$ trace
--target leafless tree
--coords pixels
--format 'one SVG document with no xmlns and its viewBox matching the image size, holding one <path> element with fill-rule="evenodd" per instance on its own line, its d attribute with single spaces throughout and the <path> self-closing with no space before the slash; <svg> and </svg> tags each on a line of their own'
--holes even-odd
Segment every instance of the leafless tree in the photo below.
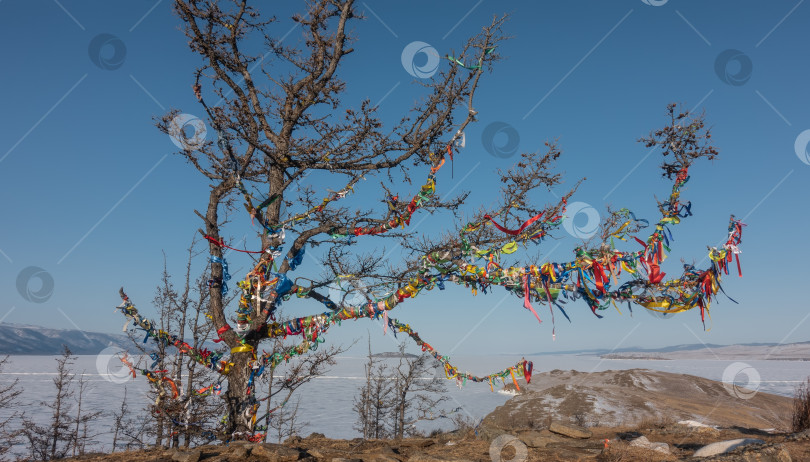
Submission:
<svg viewBox="0 0 810 462">
<path fill-rule="evenodd" d="M 103 413 L 103 411 L 87 411 L 86 407 L 83 409 L 83 403 L 86 393 L 92 389 L 83 372 L 79 376 L 75 415 L 73 418 L 73 431 L 72 436 L 73 440 L 72 445 L 73 446 L 72 453 L 73 456 L 84 454 L 87 448 L 88 444 L 97 434 L 89 434 L 89 423 L 99 418 Z"/>
<path fill-rule="evenodd" d="M 56 392 L 54 399 L 50 402 L 40 402 L 41 406 L 51 410 L 50 421 L 44 425 L 38 425 L 33 420 L 24 419 L 22 433 L 29 443 L 30 457 L 39 460 L 50 460 L 63 458 L 71 454 L 75 447 L 78 440 L 77 434 L 76 419 L 72 417 L 71 409 L 73 408 L 72 401 L 75 395 L 73 387 L 74 374 L 72 368 L 76 358 L 65 345 L 62 356 L 57 359 L 57 374 L 53 381 Z"/>
<path fill-rule="evenodd" d="M 154 441 L 154 418 L 147 412 L 131 412 L 127 404 L 123 403 L 119 411 L 114 413 L 114 445 L 113 450 L 122 449 L 126 450 L 139 449 L 144 449 L 152 445 L 152 441 Z"/>
<path fill-rule="evenodd" d="M 127 397 L 127 389 L 125 386 L 124 391 L 124 395 L 118 410 L 113 412 L 113 431 L 112 452 L 115 452 L 118 448 L 120 439 L 123 435 L 123 431 L 130 415 L 129 407 Z"/>
<path fill-rule="evenodd" d="M 433 375 L 436 360 L 427 354 L 423 354 L 415 357 L 405 355 L 404 343 L 400 345 L 400 357 L 398 365 L 394 368 L 395 376 L 393 391 L 393 436 L 398 439 L 417 434 L 416 423 L 420 421 L 440 419 L 444 414 L 438 405 L 447 400 L 445 381 Z"/>
<path fill-rule="evenodd" d="M 175 279 L 169 271 L 167 259 L 164 254 L 164 267 L 152 303 L 158 315 L 153 327 L 161 332 L 176 332 L 175 338 L 144 343 L 130 330 L 130 336 L 143 355 L 149 359 L 138 364 L 137 368 L 150 380 L 153 386 L 150 392 L 151 401 L 144 407 L 144 415 L 150 416 L 149 420 L 123 418 L 129 408 L 123 408 L 115 417 L 119 423 L 122 435 L 129 439 L 128 446 L 132 444 L 141 445 L 147 435 L 152 435 L 157 446 L 188 447 L 194 442 L 206 442 L 212 440 L 211 433 L 224 409 L 219 400 L 210 400 L 206 398 L 219 376 L 201 366 L 189 353 L 200 354 L 211 354 L 203 345 L 212 338 L 212 324 L 207 318 L 209 266 L 203 264 L 201 274 L 194 276 L 199 267 L 195 264 L 200 252 L 196 248 L 197 241 L 193 240 L 187 250 L 186 264 L 179 287 L 175 286 Z"/>
<path fill-rule="evenodd" d="M 271 368 L 268 373 L 260 376 L 256 381 L 266 381 L 266 389 L 255 401 L 256 410 L 254 414 L 257 422 L 264 422 L 264 441 L 268 440 L 271 428 L 278 441 L 298 433 L 301 428 L 297 415 L 299 398 L 294 405 L 289 404 L 298 389 L 324 373 L 336 363 L 336 357 L 348 348 L 341 346 L 319 347 L 314 343 L 314 352 L 307 355 L 294 358 L 288 357 L 284 363 Z M 272 343 L 272 354 L 282 358 L 292 349 L 297 348 L 279 338 Z M 257 415 L 262 402 L 264 402 L 264 415 Z M 261 427 L 253 424 L 253 431 L 262 431 Z"/>
<path fill-rule="evenodd" d="M 477 210 L 465 225 L 459 218 L 446 233 L 420 234 L 408 226 L 415 213 L 447 214 L 456 212 L 467 196 L 441 197 L 437 194 L 437 172 L 451 156 L 466 126 L 476 120 L 475 97 L 481 78 L 500 58 L 497 47 L 506 39 L 502 29 L 506 17 L 495 17 L 488 26 L 447 54 L 448 64 L 430 78 L 420 81 L 425 96 L 401 112 L 408 114 L 393 125 L 383 124 L 370 100 L 342 101 L 346 85 L 339 72 L 354 51 L 353 23 L 364 18 L 353 0 L 313 0 L 306 3 L 306 11 L 293 17 L 303 39 L 283 41 L 276 18 L 243 1 L 174 0 L 192 51 L 201 56 L 202 64 L 194 73 L 192 89 L 216 134 L 216 141 L 189 140 L 178 109 L 159 118 L 158 129 L 184 141 L 181 155 L 210 183 L 206 208 L 196 212 L 203 224 L 199 232 L 208 240 L 211 265 L 207 310 L 215 330 L 230 350 L 230 356 L 216 361 L 203 358 L 202 363 L 226 378 L 227 436 L 254 438 L 260 398 L 252 381 L 263 367 L 273 369 L 284 361 L 311 352 L 331 325 L 339 320 L 375 317 L 444 280 L 478 289 L 498 284 L 522 297 L 551 302 L 551 285 L 585 299 L 595 313 L 613 301 L 657 301 L 661 296 L 678 297 L 672 286 L 661 285 L 650 249 L 651 277 L 610 292 L 602 286 L 617 256 L 607 241 L 641 226 L 622 209 L 611 213 L 596 241 L 576 249 L 577 260 L 543 268 L 529 263 L 477 273 L 468 258 L 489 255 L 492 263 L 503 247 L 540 241 L 560 225 L 567 202 L 579 183 L 548 205 L 533 203 L 537 190 L 557 186 L 563 179 L 553 168 L 562 151 L 555 142 L 548 142 L 543 151 L 524 153 L 514 167 L 496 174 L 502 185 L 500 198 L 493 206 Z M 691 162 L 716 155 L 701 118 L 673 109 L 668 127 L 643 140 L 649 146 L 660 146 L 673 160 L 663 165 L 665 175 L 681 182 Z M 254 267 L 238 285 L 241 292 L 234 320 L 227 315 L 227 225 L 240 201 L 257 227 L 255 249 L 234 249 L 251 254 Z M 324 305 L 328 312 L 280 321 L 279 305 L 294 296 Z M 378 242 L 395 242 L 405 250 L 402 261 L 389 262 L 380 246 L 361 254 L 350 245 L 360 237 Z M 367 196 L 377 195 L 385 207 L 378 211 L 345 199 L 366 179 L 380 182 Z M 294 276 L 307 248 L 319 247 L 323 273 L 315 279 Z M 568 280 L 556 281 L 554 271 L 572 272 L 572 268 L 598 275 L 599 285 L 593 290 Z M 326 290 L 345 278 L 362 290 L 361 303 L 348 303 L 345 296 L 331 297 Z M 257 353 L 264 340 L 300 336 L 303 342 L 285 352 Z M 400 191 L 412 184 L 414 176 L 427 177 L 410 201 L 399 199 Z M 680 281 L 692 291 L 706 273 L 687 271 Z M 680 211 L 678 200 L 660 204 L 663 215 L 671 218 Z M 136 321 L 158 339 L 173 338 L 137 317 Z M 134 318 L 138 316 L 122 290 L 124 313 Z M 402 436 L 407 413 L 402 412 L 396 433 Z M 655 234 L 649 239 L 657 246 L 664 237 Z M 318 181 L 302 181 L 312 174 Z M 622 258 L 637 258 L 628 252 Z"/>
<path fill-rule="evenodd" d="M 17 442 L 21 430 L 13 425 L 24 419 L 24 413 L 18 409 L 19 403 L 18 397 L 23 391 L 19 385 L 19 379 L 15 378 L 11 383 L 0 386 L 0 409 L 3 413 L 3 417 L 0 421 L 0 457 L 4 456 Z M 9 355 L 0 358 L 0 376 L 8 366 Z"/>
<path fill-rule="evenodd" d="M 295 398 L 295 403 L 282 406 L 266 417 L 267 435 L 265 442 L 268 440 L 272 429 L 275 442 L 280 443 L 290 437 L 299 435 L 304 425 L 299 418 L 298 414 L 300 402 L 300 395 Z"/>
<path fill-rule="evenodd" d="M 447 399 L 445 383 L 434 375 L 436 361 L 427 354 L 416 356 L 405 353 L 404 344 L 400 344 L 397 365 L 388 365 L 385 358 L 376 358 L 372 353 L 369 345 L 368 361 L 365 368 L 366 374 L 366 383 L 354 399 L 354 409 L 358 417 L 355 427 L 366 439 L 397 438 L 419 434 L 416 424 L 421 421 L 434 420 L 446 416 L 439 405 Z"/>
<path fill-rule="evenodd" d="M 393 433 L 393 426 L 390 422 L 395 403 L 392 397 L 394 384 L 389 367 L 384 360 L 376 358 L 372 352 L 370 338 L 369 341 L 367 361 L 365 367 L 365 384 L 354 399 L 353 409 L 358 416 L 354 428 L 362 433 L 364 439 L 381 439 L 390 437 Z"/>
</svg>

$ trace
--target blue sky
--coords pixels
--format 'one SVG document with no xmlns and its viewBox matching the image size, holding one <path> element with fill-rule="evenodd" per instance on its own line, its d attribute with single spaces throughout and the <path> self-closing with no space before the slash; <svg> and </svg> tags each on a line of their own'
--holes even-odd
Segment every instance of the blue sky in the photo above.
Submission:
<svg viewBox="0 0 810 462">
<path fill-rule="evenodd" d="M 739 305 L 722 298 L 712 309 L 712 331 L 704 332 L 697 311 L 662 320 L 636 309 L 636 314 L 609 312 L 597 320 L 583 302 L 569 310 L 573 323 L 557 320 L 557 340 L 553 341 L 546 307 L 539 305 L 542 325 L 502 290 L 474 297 L 463 289 L 431 292 L 401 306 L 392 315 L 412 325 L 439 351 L 453 354 L 512 353 L 634 346 L 653 347 L 684 343 L 713 343 L 807 341 L 808 307 L 803 293 L 808 253 L 804 238 L 809 221 L 804 200 L 810 169 L 804 133 L 810 126 L 806 24 L 810 21 L 810 5 L 802 1 L 740 2 L 657 1 L 503 2 L 484 0 L 477 2 L 359 2 L 367 20 L 354 24 L 356 52 L 346 59 L 340 76 L 349 83 L 344 102 L 355 105 L 364 97 L 378 104 L 381 116 L 389 123 L 397 121 L 421 91 L 402 64 L 402 51 L 413 41 L 423 41 L 445 55 L 497 14 L 512 13 L 505 31 L 514 37 L 498 50 L 506 57 L 482 83 L 476 104 L 480 121 L 466 132 L 466 145 L 452 167 L 439 172 L 438 193 L 470 191 L 468 210 L 497 201 L 494 170 L 507 168 L 518 158 L 489 155 L 481 138 L 485 128 L 496 121 L 514 127 L 520 152 L 540 149 L 545 140 L 557 138 L 565 153 L 558 166 L 569 184 L 588 177 L 574 198 L 602 212 L 606 204 L 628 208 L 645 218 L 656 219 L 655 198 L 667 196 L 670 185 L 657 173 L 660 159 L 634 140 L 663 124 L 666 104 L 673 101 L 706 112 L 721 157 L 695 166 L 683 197 L 693 202 L 694 215 L 675 228 L 675 249 L 662 270 L 679 275 L 681 258 L 699 261 L 724 238 L 730 213 L 746 219 L 742 248 L 743 278 L 727 277 L 723 286 Z M 184 268 L 185 249 L 200 224 L 192 210 L 205 207 L 207 183 L 175 153 L 174 143 L 154 127 L 153 118 L 174 107 L 191 114 L 202 114 L 190 87 L 199 58 L 190 51 L 168 0 L 123 2 L 7 0 L 0 2 L 0 102 L 0 215 L 0 317 L 3 321 L 109 332 L 119 331 L 124 319 L 113 311 L 121 284 L 146 313 L 166 255 L 173 272 Z M 577 241 L 561 232 L 561 238 L 527 250 L 524 257 L 533 261 L 567 261 Z M 373 329 L 375 346 L 383 350 L 392 347 L 375 324 L 362 320 L 331 331 L 328 342 L 348 342 Z M 277 34 L 293 42 L 301 36 L 289 19 L 294 3 L 284 3 Z M 107 33 L 125 48 L 94 48 L 93 39 Z M 229 261 L 234 278 L 243 275 L 249 262 L 234 254 Z M 250 226 L 247 217 L 238 217 L 231 234 L 237 238 Z M 420 231 L 435 232 L 447 224 L 427 219 Z M 359 197 L 374 196 L 373 180 L 361 185 Z M 296 310 L 316 313 L 322 306 L 304 302 Z M 540 190 L 537 201 L 554 201 L 554 195 Z M 305 271 L 317 271 L 316 263 L 308 258 Z M 495 144 L 512 141 L 502 132 Z M 102 56 L 110 70 L 95 64 Z"/>
</svg>

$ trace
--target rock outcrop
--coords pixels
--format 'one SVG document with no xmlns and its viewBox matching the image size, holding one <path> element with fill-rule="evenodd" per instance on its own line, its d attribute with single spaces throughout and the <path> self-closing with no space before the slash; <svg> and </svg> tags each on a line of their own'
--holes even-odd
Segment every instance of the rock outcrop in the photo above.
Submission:
<svg viewBox="0 0 810 462">
<path fill-rule="evenodd" d="M 556 370 L 535 375 L 531 384 L 521 384 L 521 393 L 512 398 L 487 416 L 482 426 L 506 430 L 527 430 L 547 427 L 549 420 L 599 426 L 635 425 L 643 421 L 678 420 L 696 420 L 710 425 L 755 428 L 775 428 L 782 424 L 778 416 L 790 415 L 792 402 L 790 398 L 759 392 L 738 397 L 733 387 L 726 387 L 723 383 L 694 376 L 639 369 L 590 373 Z"/>
</svg>

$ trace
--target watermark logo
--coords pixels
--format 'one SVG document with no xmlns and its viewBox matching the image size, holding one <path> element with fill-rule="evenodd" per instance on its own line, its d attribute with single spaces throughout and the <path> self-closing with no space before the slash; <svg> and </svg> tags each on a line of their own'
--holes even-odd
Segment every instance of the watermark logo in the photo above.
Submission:
<svg viewBox="0 0 810 462">
<path fill-rule="evenodd" d="M 525 443 L 524 443 L 514 436 L 506 434 L 502 434 L 493 440 L 490 445 L 489 452 L 492 462 L 525 462 L 528 458 L 528 449 Z M 504 449 L 511 446 L 514 450 L 514 455 L 510 458 L 507 459 L 503 457 Z"/>
<path fill-rule="evenodd" d="M 727 49 L 719 54 L 715 61 L 715 71 L 720 80 L 729 85 L 736 86 L 742 86 L 749 80 L 752 74 L 753 66 L 751 59 L 746 54 L 739 50 L 733 49 Z"/>
<path fill-rule="evenodd" d="M 667 3 L 669 1 L 667 0 L 642 0 L 642 4 L 643 3 L 647 5 L 656 7 L 661 6 Z"/>
<path fill-rule="evenodd" d="M 810 128 L 800 133 L 797 137 L 794 144 L 794 149 L 797 156 L 804 164 L 810 165 L 810 152 L 808 152 L 808 147 L 810 144 Z"/>
<path fill-rule="evenodd" d="M 188 151 L 193 151 L 198 149 L 205 144 L 207 130 L 205 124 L 202 120 L 193 115 L 183 113 L 174 117 L 170 123 L 168 130 L 170 138 L 173 144 L 182 149 Z"/>
<path fill-rule="evenodd" d="M 422 79 L 432 77 L 438 70 L 441 59 L 436 49 L 427 43 L 419 41 L 415 41 L 408 44 L 403 50 L 401 56 L 401 60 L 403 67 L 411 76 Z M 418 61 L 423 64 L 417 64 Z"/>
<path fill-rule="evenodd" d="M 127 52 L 126 46 L 122 40 L 116 36 L 108 33 L 104 33 L 94 36 L 88 47 L 88 55 L 93 64 L 102 69 L 107 70 L 115 70 L 121 67 L 124 63 Z"/>
<path fill-rule="evenodd" d="M 566 216 L 563 221 L 563 228 L 572 236 L 579 239 L 588 239 L 595 235 L 598 230 L 600 222 L 600 216 L 597 210 L 589 204 L 582 202 L 573 202 L 566 207 Z M 584 214 L 586 221 L 584 224 L 578 225 L 576 223 L 578 214 Z"/>
<path fill-rule="evenodd" d="M 481 141 L 484 148 L 491 156 L 502 158 L 507 158 L 511 157 L 517 152 L 520 142 L 520 137 L 518 132 L 512 125 L 499 121 L 491 123 L 485 127 L 482 133 Z"/>
<path fill-rule="evenodd" d="M 738 398 L 747 400 L 753 398 L 756 394 L 760 385 L 760 374 L 755 368 L 744 362 L 735 362 L 726 367 L 723 373 L 722 378 L 723 385 L 730 394 Z"/>
<path fill-rule="evenodd" d="M 42 268 L 34 266 L 30 266 L 25 268 L 17 275 L 16 286 L 18 293 L 27 301 L 35 303 L 45 303 L 51 298 L 54 288 L 54 280 L 52 276 L 49 272 Z"/>
<path fill-rule="evenodd" d="M 125 361 L 129 361 L 127 357 L 126 351 L 118 347 L 111 346 L 104 349 L 97 355 L 96 362 L 97 372 L 103 379 L 113 383 L 119 384 L 127 382 L 133 379 L 134 369 L 130 362 L 128 365 Z"/>
</svg>

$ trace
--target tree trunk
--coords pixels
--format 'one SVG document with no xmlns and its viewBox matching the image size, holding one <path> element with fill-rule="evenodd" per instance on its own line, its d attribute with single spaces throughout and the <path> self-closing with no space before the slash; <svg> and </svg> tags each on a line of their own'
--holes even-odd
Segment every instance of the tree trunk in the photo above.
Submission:
<svg viewBox="0 0 810 462">
<path fill-rule="evenodd" d="M 235 353 L 231 358 L 233 364 L 228 375 L 228 387 L 225 398 L 227 406 L 228 420 L 226 430 L 229 436 L 235 432 L 249 432 L 250 430 L 247 419 L 244 416 L 248 403 L 247 386 L 249 374 L 249 361 L 251 358 L 251 353 Z"/>
<path fill-rule="evenodd" d="M 187 379 L 186 392 L 187 401 L 186 403 L 185 422 L 184 442 L 183 445 L 186 449 L 190 446 L 191 440 L 191 422 L 193 411 L 193 404 L 194 390 L 193 388 L 195 369 L 194 363 L 190 366 Z"/>
</svg>

